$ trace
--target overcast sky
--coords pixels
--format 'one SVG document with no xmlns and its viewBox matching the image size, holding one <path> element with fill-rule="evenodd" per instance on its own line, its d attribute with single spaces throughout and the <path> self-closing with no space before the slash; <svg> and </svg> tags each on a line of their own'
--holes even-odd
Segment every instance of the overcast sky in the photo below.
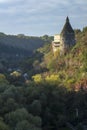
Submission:
<svg viewBox="0 0 87 130">
<path fill-rule="evenodd" d="M 87 26 L 87 0 L 0 0 L 0 32 L 2 32 L 8 34 L 23 34 L 28 35 L 39 36 L 47 34 L 49 35 L 53 35 L 57 33 L 60 33 L 63 26 L 65 22 L 66 16 L 69 16 L 72 27 L 76 29 L 76 28 L 80 28 L 81 29 L 86 26 Z"/>
</svg>

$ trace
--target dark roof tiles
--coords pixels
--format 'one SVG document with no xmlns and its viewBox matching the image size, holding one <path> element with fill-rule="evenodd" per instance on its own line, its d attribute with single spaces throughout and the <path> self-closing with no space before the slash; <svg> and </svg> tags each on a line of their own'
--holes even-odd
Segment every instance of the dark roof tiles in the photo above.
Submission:
<svg viewBox="0 0 87 130">
<path fill-rule="evenodd" d="M 69 18 L 67 16 L 65 24 L 61 32 L 61 34 L 72 33 L 74 33 L 74 30 L 73 30 L 69 21 Z"/>
</svg>

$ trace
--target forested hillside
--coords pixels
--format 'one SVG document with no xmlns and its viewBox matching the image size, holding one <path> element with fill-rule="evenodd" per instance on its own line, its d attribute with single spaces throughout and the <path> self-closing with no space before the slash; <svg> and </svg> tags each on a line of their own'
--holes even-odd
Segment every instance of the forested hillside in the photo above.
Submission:
<svg viewBox="0 0 87 130">
<path fill-rule="evenodd" d="M 22 34 L 14 35 L 7 35 L 3 33 L 0 33 L 0 43 L 1 43 L 8 46 L 20 48 L 24 49 L 28 51 L 33 51 L 38 48 L 42 46 L 47 42 L 50 42 L 53 38 L 54 37 L 50 37 L 46 35 L 45 35 L 41 37 L 30 36 L 26 36 Z"/>
<path fill-rule="evenodd" d="M 47 38 L 48 40 L 50 38 L 46 36 L 45 37 L 41 37 L 41 39 L 44 39 L 46 44 L 42 47 L 38 48 L 37 49 L 33 54 L 31 57 L 26 58 L 20 62 L 17 66 L 21 70 L 11 70 L 7 71 L 5 67 L 8 66 L 7 68 L 9 67 L 8 62 L 7 60 L 7 64 L 3 59 L 0 66 L 1 68 L 0 79 L 0 130 L 73 130 L 86 130 L 87 128 L 87 27 L 85 27 L 81 32 L 79 29 L 75 30 L 76 40 L 76 45 L 65 55 L 60 56 L 58 51 L 54 56 L 51 45 L 51 42 L 47 42 Z M 52 40 L 51 38 L 50 41 Z"/>
<path fill-rule="evenodd" d="M 37 49 L 38 48 L 44 46 L 46 44 L 51 43 L 51 42 L 53 38 L 52 36 L 45 35 L 40 37 L 30 36 L 25 36 L 24 34 L 12 35 L 7 35 L 3 33 L 0 33 L 0 72 L 6 71 L 7 69 L 12 68 L 20 68 L 19 65 L 19 63 L 26 59 L 26 58 L 31 57 L 32 59 L 32 55 L 34 58 L 34 55 L 37 53 L 35 53 Z"/>
<path fill-rule="evenodd" d="M 54 54 L 52 50 L 52 48 L 49 44 L 49 48 L 47 45 L 44 47 L 39 49 L 40 52 L 44 54 L 44 58 L 42 62 L 49 71 L 48 72 L 47 77 L 45 76 L 45 78 L 48 78 L 50 79 L 52 75 L 52 79 L 58 78 L 57 81 L 59 80 L 59 82 L 60 82 L 70 89 L 74 89 L 72 88 L 75 87 L 78 89 L 78 86 L 80 89 L 82 84 L 82 87 L 84 83 L 84 89 L 87 89 L 87 27 L 84 27 L 82 31 L 78 29 L 76 31 L 75 29 L 76 41 L 76 45 L 65 55 L 61 55 L 60 57 L 59 52 L 59 51 Z M 43 74 L 44 76 L 45 74 L 45 73 Z M 44 77 L 43 75 L 42 78 Z M 50 52 L 49 50 L 50 48 Z"/>
</svg>

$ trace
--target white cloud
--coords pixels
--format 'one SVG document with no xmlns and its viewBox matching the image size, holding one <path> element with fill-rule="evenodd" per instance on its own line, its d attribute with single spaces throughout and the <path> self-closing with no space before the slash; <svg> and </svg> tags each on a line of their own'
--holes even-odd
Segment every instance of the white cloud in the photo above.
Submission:
<svg viewBox="0 0 87 130">
<path fill-rule="evenodd" d="M 24 0 L 0 0 L 0 3 L 12 3 L 22 1 Z"/>
<path fill-rule="evenodd" d="M 77 22 L 82 23 L 82 19 L 80 18 L 81 17 L 85 18 L 84 22 L 85 21 L 87 21 L 86 17 L 87 15 L 87 0 L 53 0 L 0 0 L 0 13 L 2 24 L 4 20 L 4 24 L 7 23 L 8 25 L 8 26 L 12 24 L 12 27 L 14 27 L 13 24 L 19 28 L 20 29 L 24 28 L 26 24 L 26 30 L 27 32 L 27 27 L 31 26 L 32 29 L 34 27 L 39 28 L 41 24 L 42 27 L 40 28 L 45 28 L 46 26 L 46 30 L 49 26 L 49 29 L 53 27 L 58 27 L 59 29 L 61 25 L 62 28 L 62 25 L 64 22 L 66 16 L 69 15 L 71 23 L 72 23 L 72 20 L 74 24 Z M 79 13 L 80 15 L 81 16 L 79 18 Z M 8 24 L 9 23 L 11 24 Z M 3 25 L 2 26 L 3 28 Z"/>
<path fill-rule="evenodd" d="M 10 2 L 12 0 L 0 0 L 0 3 Z"/>
<path fill-rule="evenodd" d="M 82 4 L 80 5 L 87 4 L 87 0 L 75 0 L 73 1 L 77 4 Z"/>
</svg>

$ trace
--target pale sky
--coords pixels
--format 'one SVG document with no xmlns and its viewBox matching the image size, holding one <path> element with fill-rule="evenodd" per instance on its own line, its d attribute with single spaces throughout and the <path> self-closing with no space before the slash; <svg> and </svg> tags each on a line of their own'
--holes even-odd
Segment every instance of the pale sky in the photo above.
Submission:
<svg viewBox="0 0 87 130">
<path fill-rule="evenodd" d="M 8 34 L 23 34 L 31 36 L 41 36 L 46 34 L 49 35 L 53 35 L 57 33 L 60 33 L 63 26 L 65 22 L 66 17 L 69 16 L 71 24 L 74 29 L 81 29 L 86 26 L 87 26 L 87 0 L 0 0 L 0 32 L 2 32 Z"/>
</svg>

